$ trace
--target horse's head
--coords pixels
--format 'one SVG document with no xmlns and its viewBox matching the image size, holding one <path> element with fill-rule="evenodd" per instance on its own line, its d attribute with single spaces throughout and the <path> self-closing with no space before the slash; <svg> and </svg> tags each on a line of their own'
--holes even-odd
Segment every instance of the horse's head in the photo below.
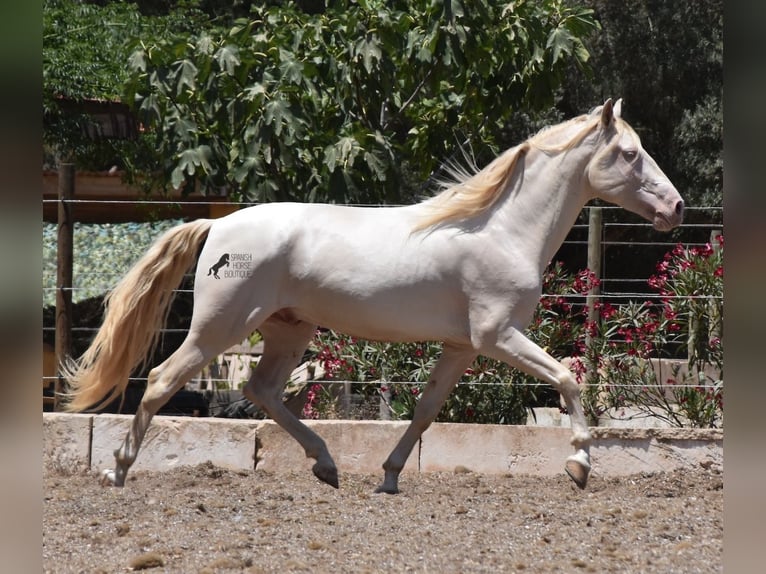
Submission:
<svg viewBox="0 0 766 574">
<path fill-rule="evenodd" d="M 642 147 L 639 137 L 627 123 L 621 119 L 621 99 L 613 104 L 610 99 L 592 112 L 601 116 L 601 136 L 598 149 L 588 164 L 586 175 L 592 195 L 610 203 L 616 204 L 645 218 L 653 223 L 655 230 L 668 231 L 682 223 L 684 203 L 679 193 L 653 159 Z"/>
</svg>

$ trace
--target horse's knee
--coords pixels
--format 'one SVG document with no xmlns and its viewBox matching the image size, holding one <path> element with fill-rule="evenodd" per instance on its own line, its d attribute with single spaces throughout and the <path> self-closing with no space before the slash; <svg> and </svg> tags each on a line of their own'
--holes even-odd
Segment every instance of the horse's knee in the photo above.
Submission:
<svg viewBox="0 0 766 574">
<path fill-rule="evenodd" d="M 557 373 L 555 375 L 555 385 L 556 389 L 564 398 L 568 402 L 572 400 L 579 400 L 581 395 L 581 389 L 571 372 L 567 368 L 562 365 L 562 369 Z"/>
</svg>

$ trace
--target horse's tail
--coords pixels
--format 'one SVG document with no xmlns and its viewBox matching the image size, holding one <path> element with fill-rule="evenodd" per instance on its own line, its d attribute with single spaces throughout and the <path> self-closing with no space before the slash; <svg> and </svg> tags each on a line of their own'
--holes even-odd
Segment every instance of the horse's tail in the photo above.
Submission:
<svg viewBox="0 0 766 574">
<path fill-rule="evenodd" d="M 158 239 L 105 298 L 105 314 L 103 323 L 90 346 L 78 361 L 71 361 L 62 367 L 64 377 L 68 380 L 69 388 L 65 395 L 65 410 L 73 412 L 98 409 L 124 394 L 131 373 L 147 359 L 159 341 L 160 329 L 164 326 L 176 288 L 185 274 L 196 261 L 199 249 L 207 237 L 212 221 L 201 219 L 174 227 Z"/>
</svg>

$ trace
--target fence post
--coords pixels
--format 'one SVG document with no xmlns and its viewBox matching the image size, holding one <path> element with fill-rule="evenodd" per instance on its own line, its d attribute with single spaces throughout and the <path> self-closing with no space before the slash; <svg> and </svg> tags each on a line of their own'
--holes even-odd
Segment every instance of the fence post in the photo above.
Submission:
<svg viewBox="0 0 766 574">
<path fill-rule="evenodd" d="M 598 207 L 589 207 L 589 214 L 587 264 L 588 269 L 596 279 L 601 279 L 601 256 L 602 234 L 603 227 L 602 222 L 602 209 Z M 583 398 L 586 405 L 586 412 L 591 426 L 599 426 L 598 417 L 592 408 L 597 401 L 600 393 L 598 365 L 596 360 L 586 362 L 586 373 L 585 382 L 593 387 L 583 389 Z M 600 285 L 591 285 L 586 298 L 587 312 L 587 321 L 594 324 L 598 319 L 597 303 L 600 295 Z M 590 330 L 588 329 L 585 336 L 585 342 L 588 356 L 592 355 L 591 350 L 594 343 Z"/>
<path fill-rule="evenodd" d="M 58 176 L 58 218 L 57 241 L 57 284 L 56 297 L 55 352 L 58 374 L 54 386 L 54 411 L 58 410 L 60 397 L 63 385 L 63 379 L 60 369 L 61 364 L 71 355 L 72 276 L 73 260 L 73 225 L 70 200 L 74 197 L 75 179 L 75 165 L 70 163 L 63 163 L 59 165 Z"/>
<path fill-rule="evenodd" d="M 599 207 L 590 207 L 589 212 L 587 266 L 597 279 L 601 279 L 601 266 L 602 236 L 603 225 L 602 220 L 602 209 Z M 587 297 L 587 316 L 589 322 L 595 322 L 598 318 L 598 311 L 595 304 L 599 301 L 600 289 L 600 285 L 593 285 L 589 291 Z M 590 335 L 586 333 L 586 344 L 591 345 Z"/>
</svg>

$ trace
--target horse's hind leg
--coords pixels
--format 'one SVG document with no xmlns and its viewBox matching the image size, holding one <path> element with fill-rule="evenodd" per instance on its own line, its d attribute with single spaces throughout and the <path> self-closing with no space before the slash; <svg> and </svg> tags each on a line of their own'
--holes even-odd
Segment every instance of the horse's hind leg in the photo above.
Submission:
<svg viewBox="0 0 766 574">
<path fill-rule="evenodd" d="M 290 374 L 301 358 L 308 344 L 314 335 L 315 327 L 311 324 L 300 322 L 290 322 L 275 318 L 271 318 L 259 329 L 264 339 L 264 351 L 247 385 L 243 390 L 246 397 L 262 409 L 303 447 L 307 457 L 317 460 L 312 469 L 316 477 L 337 489 L 339 484 L 337 469 L 324 441 L 290 412 L 283 403 L 282 392 Z"/>
<path fill-rule="evenodd" d="M 187 337 L 180 347 L 164 362 L 150 371 L 146 391 L 132 421 L 131 426 L 122 445 L 114 452 L 116 465 L 114 470 L 104 470 L 102 474 L 102 483 L 117 486 L 123 486 L 129 469 L 135 460 L 146 432 L 154 415 L 190 378 L 210 361 L 214 355 L 204 352 L 194 341 Z"/>
<path fill-rule="evenodd" d="M 383 465 L 384 473 L 384 481 L 375 491 L 392 494 L 398 493 L 398 478 L 413 448 L 423 433 L 431 424 L 437 416 L 446 399 L 457 383 L 460 377 L 475 358 L 475 352 L 469 348 L 458 348 L 445 345 L 440 358 L 430 375 L 429 380 L 415 409 L 413 419 L 404 434 Z"/>
</svg>

